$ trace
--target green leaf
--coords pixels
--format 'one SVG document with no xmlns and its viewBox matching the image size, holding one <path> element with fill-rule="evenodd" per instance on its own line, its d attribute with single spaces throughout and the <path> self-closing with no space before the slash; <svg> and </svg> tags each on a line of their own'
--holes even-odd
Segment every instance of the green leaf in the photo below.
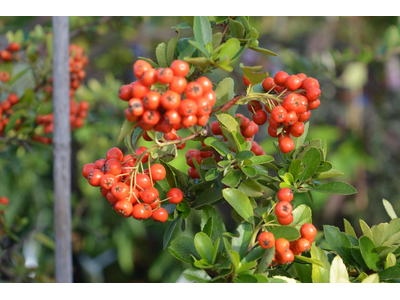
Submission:
<svg viewBox="0 0 400 300">
<path fill-rule="evenodd" d="M 185 270 L 183 273 L 186 279 L 192 282 L 205 283 L 209 282 L 211 281 L 211 277 L 203 270 L 195 268 L 192 268 Z"/>
<path fill-rule="evenodd" d="M 177 31 L 177 36 L 173 37 L 168 43 L 167 50 L 167 62 L 169 67 L 174 59 L 174 55 L 177 44 L 179 40 L 180 33 L 180 29 L 178 26 Z"/>
<path fill-rule="evenodd" d="M 219 177 L 221 175 L 221 171 L 220 170 L 216 168 L 211 168 L 213 169 L 208 170 L 205 175 L 205 177 L 204 175 L 206 181 L 212 181 Z"/>
<path fill-rule="evenodd" d="M 122 141 L 125 137 L 126 136 L 132 133 L 136 125 L 136 123 L 134 122 L 130 122 L 127 120 L 125 120 L 120 130 L 119 136 L 117 141 L 118 143 Z"/>
<path fill-rule="evenodd" d="M 222 238 L 222 233 L 226 232 L 225 224 L 224 223 L 217 211 L 214 207 L 210 206 L 204 206 L 202 210 L 201 222 L 200 224 L 202 231 L 207 221 L 208 223 L 208 219 L 212 218 L 213 228 L 211 235 L 211 240 L 215 243 L 218 238 Z"/>
<path fill-rule="evenodd" d="M 259 47 L 249 47 L 250 49 L 255 51 L 258 52 L 265 54 L 274 56 L 278 56 L 278 54 L 276 54 L 276 53 L 266 49 Z"/>
<path fill-rule="evenodd" d="M 192 207 L 194 208 L 198 208 L 207 205 L 211 204 L 221 199 L 223 195 L 222 196 L 222 191 L 220 187 L 212 187 L 214 188 L 209 188 L 200 193 L 196 196 L 196 200 L 192 203 Z"/>
<path fill-rule="evenodd" d="M 284 238 L 290 241 L 296 240 L 300 238 L 300 233 L 298 229 L 294 227 L 286 226 L 280 226 L 270 229 L 270 232 L 274 235 L 276 240 L 280 238 Z"/>
<path fill-rule="evenodd" d="M 351 253 L 350 254 L 351 243 L 348 236 L 344 233 L 340 232 L 338 228 L 333 226 L 328 225 L 324 225 L 323 228 L 324 228 L 324 232 L 325 238 L 328 243 L 331 247 L 332 251 L 336 253 L 342 257 L 345 262 L 349 264 L 353 264 Z"/>
<path fill-rule="evenodd" d="M 243 151 L 242 151 L 238 153 L 237 154 L 235 157 L 236 160 L 240 162 L 251 158 L 255 156 L 256 155 L 252 152 L 247 150 Z"/>
<path fill-rule="evenodd" d="M 400 279 L 400 265 L 397 265 L 386 269 L 379 273 L 379 277 L 381 281 L 383 280 L 396 279 Z"/>
<path fill-rule="evenodd" d="M 256 267 L 257 266 L 257 262 L 256 261 L 252 261 L 244 264 L 241 263 L 239 269 L 238 268 L 237 273 L 241 273 L 252 269 Z M 244 276 L 246 275 L 242 275 L 238 277 Z"/>
<path fill-rule="evenodd" d="M 330 283 L 350 283 L 348 273 L 346 267 L 343 262 L 342 258 L 340 256 L 336 256 L 333 260 L 331 265 L 330 272 Z"/>
<path fill-rule="evenodd" d="M 189 44 L 190 44 L 200 51 L 203 55 L 204 54 L 207 58 L 210 57 L 210 53 L 209 52 L 206 48 L 205 46 L 204 46 L 200 43 L 196 41 L 190 40 L 188 40 Z"/>
<path fill-rule="evenodd" d="M 151 59 L 139 56 L 138 59 L 144 60 L 145 61 L 149 63 L 152 67 L 157 68 L 159 67 L 159 65 L 153 61 Z"/>
<path fill-rule="evenodd" d="M 375 274 L 370 275 L 364 279 L 363 279 L 361 283 L 379 283 L 379 275 L 375 273 Z"/>
<path fill-rule="evenodd" d="M 242 172 L 247 176 L 250 177 L 255 177 L 257 175 L 257 171 L 254 167 L 248 166 L 245 166 L 241 167 Z"/>
<path fill-rule="evenodd" d="M 354 237 L 357 238 L 357 236 L 354 229 L 350 223 L 345 219 L 344 220 L 345 233 Z"/>
<path fill-rule="evenodd" d="M 200 259 L 200 256 L 196 249 L 194 242 L 194 239 L 189 237 L 183 236 L 179 236 L 171 242 L 171 244 L 168 248 L 168 249 L 173 256 L 179 260 L 180 260 L 186 263 L 190 263 L 190 256 L 192 255 L 198 259 Z"/>
<path fill-rule="evenodd" d="M 289 173 L 292 174 L 293 177 L 295 182 L 297 181 L 299 175 L 302 171 L 303 170 L 303 166 L 301 164 L 301 160 L 297 159 L 296 159 L 292 161 L 289 167 Z"/>
<path fill-rule="evenodd" d="M 266 249 L 265 255 L 263 257 L 260 262 L 256 271 L 256 274 L 260 274 L 264 273 L 272 261 L 275 254 L 275 246 L 271 247 L 273 248 Z"/>
<path fill-rule="evenodd" d="M 219 141 L 217 138 L 213 137 L 207 137 L 204 141 L 205 144 L 214 148 L 219 153 L 223 156 L 226 156 L 230 151 L 228 147 L 225 143 Z"/>
<path fill-rule="evenodd" d="M 212 37 L 212 45 L 214 49 L 218 47 L 221 43 L 223 35 L 221 32 L 219 32 L 215 33 Z"/>
<path fill-rule="evenodd" d="M 244 218 L 247 222 L 252 223 L 254 222 L 253 210 L 249 199 L 245 194 L 238 190 L 234 189 L 227 188 L 223 190 L 223 195 L 225 199 L 235 210 L 240 216 Z"/>
<path fill-rule="evenodd" d="M 232 59 L 239 50 L 240 48 L 240 43 L 237 39 L 233 38 L 231 38 L 224 44 L 221 50 L 219 55 L 220 59 L 224 59 L 222 58 L 227 57 L 229 60 L 233 60 Z"/>
<path fill-rule="evenodd" d="M 261 247 L 253 247 L 248 254 L 243 258 L 241 262 L 243 263 L 247 263 L 251 261 L 255 261 L 262 257 L 266 252 L 268 250 Z"/>
<path fill-rule="evenodd" d="M 194 35 L 197 42 L 205 46 L 208 43 L 212 43 L 212 31 L 210 23 L 207 17 L 205 16 L 195 16 L 194 18 L 193 27 Z"/>
<path fill-rule="evenodd" d="M 163 249 L 165 250 L 168 245 L 169 241 L 176 226 L 181 217 L 180 214 L 168 227 L 165 232 L 163 238 Z"/>
<path fill-rule="evenodd" d="M 246 78 L 251 82 L 252 86 L 262 83 L 266 77 L 267 78 L 269 76 L 268 72 L 255 72 L 263 68 L 260 66 L 251 66 L 253 67 L 245 66 L 242 62 L 240 65 Z"/>
<path fill-rule="evenodd" d="M 396 262 L 396 257 L 393 253 L 389 253 L 387 257 L 386 258 L 385 265 L 385 269 L 395 266 Z"/>
<path fill-rule="evenodd" d="M 233 36 L 237 38 L 243 38 L 245 33 L 245 29 L 243 25 L 239 22 L 232 19 L 229 19 L 229 26 L 232 36 Z"/>
<path fill-rule="evenodd" d="M 239 183 L 241 179 L 242 175 L 242 173 L 238 170 L 233 170 L 233 171 L 229 173 L 223 178 L 221 182 L 226 185 L 230 187 L 236 187 Z"/>
<path fill-rule="evenodd" d="M 329 279 L 330 265 L 328 259 L 325 254 L 323 250 L 315 245 L 315 243 L 314 242 L 311 246 L 311 252 L 310 250 L 311 258 L 316 259 L 320 261 L 324 264 L 324 267 L 320 267 L 319 265 L 313 264 L 312 267 L 312 282 L 315 283 L 329 283 Z"/>
<path fill-rule="evenodd" d="M 320 179 L 325 179 L 329 178 L 338 177 L 343 175 L 345 174 L 340 171 L 335 169 L 328 170 L 330 171 L 320 173 L 317 178 Z"/>
<path fill-rule="evenodd" d="M 380 247 L 386 241 L 390 234 L 389 231 L 390 225 L 387 223 L 381 223 L 377 225 L 376 225 L 371 228 L 373 236 L 372 242 L 373 241 L 376 247 Z"/>
<path fill-rule="evenodd" d="M 294 266 L 295 269 L 300 282 L 305 283 L 312 283 L 312 266 L 308 264 L 299 263 L 295 263 Z"/>
<path fill-rule="evenodd" d="M 217 118 L 220 124 L 226 128 L 231 132 L 236 131 L 236 132 L 240 132 L 240 127 L 238 123 L 235 118 L 234 119 L 231 115 L 225 113 L 217 115 Z"/>
<path fill-rule="evenodd" d="M 243 182 L 239 185 L 238 190 L 250 197 L 259 197 L 263 195 L 264 194 L 264 190 L 262 188 L 257 182 L 250 178 L 247 178 L 246 181 Z"/>
<path fill-rule="evenodd" d="M 292 213 L 293 215 L 293 221 L 290 226 L 294 226 L 298 228 L 307 223 L 311 223 L 312 219 L 312 212 L 310 207 L 306 205 L 302 204 L 301 204 L 294 209 Z"/>
<path fill-rule="evenodd" d="M 393 208 L 393 207 L 390 202 L 385 199 L 383 199 L 383 204 L 387 213 L 391 219 L 393 219 L 397 218 L 397 216 Z"/>
<path fill-rule="evenodd" d="M 161 43 L 157 46 L 156 51 L 156 55 L 158 63 L 160 67 L 168 67 L 167 59 L 166 54 L 167 45 L 165 43 Z"/>
<path fill-rule="evenodd" d="M 190 26 L 193 28 L 194 24 L 194 16 L 183 16 L 184 19 L 189 25 Z"/>
<path fill-rule="evenodd" d="M 220 106 L 225 104 L 234 97 L 234 82 L 232 78 L 228 77 L 219 82 L 219 83 L 215 90 L 216 98 L 216 102 L 215 106 Z M 228 110 L 229 113 L 231 110 L 235 111 L 237 106 L 238 105 L 234 105 L 231 109 Z"/>
<path fill-rule="evenodd" d="M 312 147 L 306 154 L 302 160 L 302 164 L 305 164 L 305 168 L 303 172 L 299 175 L 299 179 L 302 181 L 306 180 L 312 177 L 312 176 L 317 170 L 320 163 L 321 158 L 321 154 L 317 148 Z"/>
<path fill-rule="evenodd" d="M 212 254 L 212 258 L 211 263 L 214 264 L 216 263 L 217 255 L 218 257 L 218 252 L 220 244 L 220 238 L 217 238 L 217 239 L 213 247 Z"/>
<path fill-rule="evenodd" d="M 366 222 L 360 219 L 359 222 L 360 220 L 360 226 L 363 233 L 363 234 L 372 240 L 373 240 L 373 236 L 372 231 L 368 225 L 367 226 Z"/>
<path fill-rule="evenodd" d="M 201 230 L 210 237 L 211 237 L 213 229 L 213 219 L 211 218 L 210 217 L 202 228 Z"/>
<path fill-rule="evenodd" d="M 378 254 L 376 251 L 373 241 L 366 236 L 363 236 L 359 239 L 359 243 L 362 256 L 367 266 L 375 271 L 378 271 L 378 265 L 379 259 Z"/>
<path fill-rule="evenodd" d="M 285 173 L 283 178 L 284 182 L 288 185 L 294 185 L 294 178 L 292 174 L 290 173 Z"/>
<path fill-rule="evenodd" d="M 319 259 L 311 258 L 304 256 L 296 255 L 295 257 L 296 259 L 310 264 L 314 264 L 319 266 L 323 268 L 325 268 L 325 264 L 321 261 Z"/>
<path fill-rule="evenodd" d="M 351 255 L 354 260 L 361 268 L 365 270 L 368 269 L 367 265 L 366 265 L 362 256 L 361 251 L 359 246 L 355 246 L 356 247 L 352 247 L 350 250 Z"/>
<path fill-rule="evenodd" d="M 268 163 L 272 161 L 274 161 L 274 159 L 272 156 L 266 155 L 261 155 L 259 156 L 254 156 L 244 161 L 244 165 L 248 166 L 253 165 L 260 165 Z"/>
<path fill-rule="evenodd" d="M 295 149 L 297 149 L 301 146 L 303 146 L 303 145 L 308 133 L 310 122 L 306 122 L 304 125 L 304 130 L 303 134 L 299 137 L 292 137 L 293 143 L 294 141 Z"/>
<path fill-rule="evenodd" d="M 249 223 L 243 223 L 238 225 L 237 231 L 239 235 L 240 236 L 232 238 L 232 250 L 238 252 L 241 260 L 243 259 L 246 254 L 251 241 L 251 238 L 253 233 L 253 229 L 251 224 Z"/>
<path fill-rule="evenodd" d="M 354 187 L 349 184 L 345 182 L 339 181 L 331 181 L 331 182 L 315 186 L 316 187 L 311 187 L 309 188 L 310 190 L 322 193 L 329 194 L 349 195 L 357 193 L 357 191 Z"/>
<path fill-rule="evenodd" d="M 202 258 L 206 260 L 210 263 L 212 262 L 213 250 L 213 245 L 210 238 L 204 233 L 200 232 L 196 234 L 194 238 L 194 242 L 196 249 Z"/>
</svg>

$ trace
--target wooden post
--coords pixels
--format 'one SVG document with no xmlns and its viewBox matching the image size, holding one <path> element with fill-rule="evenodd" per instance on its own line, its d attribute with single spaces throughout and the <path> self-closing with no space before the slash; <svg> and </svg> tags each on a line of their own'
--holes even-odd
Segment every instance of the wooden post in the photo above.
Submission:
<svg viewBox="0 0 400 300">
<path fill-rule="evenodd" d="M 71 193 L 71 155 L 70 112 L 70 103 L 69 92 L 70 88 L 69 61 L 69 17 L 52 17 L 53 29 L 53 103 L 54 125 L 53 144 L 54 142 L 54 164 L 53 168 L 54 190 L 54 215 L 55 237 L 55 274 L 56 282 L 63 283 L 68 283 L 72 282 L 72 253 L 71 230 L 71 203 L 70 199 Z"/>
</svg>

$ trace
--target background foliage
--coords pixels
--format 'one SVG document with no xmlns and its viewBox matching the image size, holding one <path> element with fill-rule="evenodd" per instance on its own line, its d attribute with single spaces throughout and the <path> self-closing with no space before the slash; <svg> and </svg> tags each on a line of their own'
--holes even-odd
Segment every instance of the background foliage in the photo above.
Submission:
<svg viewBox="0 0 400 300">
<path fill-rule="evenodd" d="M 316 193 L 312 204 L 305 195 L 302 201 L 313 208 L 313 223 L 322 232 L 322 224 L 334 225 L 344 230 L 343 217 L 352 223 L 358 236 L 362 233 L 357 221 L 362 217 L 369 225 L 389 221 L 381 202 L 382 197 L 390 200 L 396 211 L 400 211 L 399 161 L 400 135 L 400 71 L 400 35 L 397 17 L 251 17 L 251 23 L 260 33 L 260 46 L 278 53 L 279 57 L 267 56 L 247 49 L 231 73 L 219 70 L 209 77 L 216 83 L 229 75 L 235 79 L 237 92 L 244 90 L 239 62 L 248 65 L 261 65 L 273 75 L 282 68 L 289 73 L 303 72 L 320 80 L 323 100 L 318 112 L 311 117 L 312 126 L 307 138 L 325 138 L 329 146 L 329 160 L 346 175 L 340 178 L 357 187 L 358 194 L 350 196 L 333 196 Z M 90 58 L 86 83 L 77 92 L 77 100 L 87 100 L 91 106 L 85 126 L 73 133 L 73 213 L 74 277 L 76 282 L 176 282 L 185 268 L 167 251 L 162 250 L 162 237 L 167 225 L 159 224 L 148 226 L 132 219 L 123 220 L 111 210 L 107 202 L 102 200 L 97 189 L 92 189 L 80 174 L 82 165 L 103 156 L 109 148 L 115 146 L 124 147 L 123 142 L 117 145 L 119 129 L 124 119 L 124 104 L 116 97 L 120 84 L 135 80 L 132 71 L 133 62 L 140 56 L 155 58 L 154 48 L 161 42 L 166 42 L 175 35 L 174 25 L 184 22 L 181 17 L 71 17 L 71 41 L 83 47 Z M 23 239 L 17 241 L 21 248 L 12 259 L 16 266 L 11 275 L 13 281 L 26 281 L 29 274 L 33 281 L 54 281 L 53 258 L 52 204 L 52 147 L 35 144 L 31 151 L 13 145 L 0 151 L 0 196 L 6 195 L 11 201 L 5 216 L 8 222 L 14 221 L 15 229 Z M 51 19 L 47 17 L 1 17 L 0 22 L 0 44 L 2 49 L 7 45 L 6 32 L 22 29 L 25 36 L 38 25 L 45 27 L 51 26 Z M 255 138 L 267 154 L 275 155 L 276 151 L 264 127 Z M 191 236 L 200 229 L 200 215 L 193 214 L 183 235 Z M 225 204 L 217 207 L 223 215 L 227 231 L 233 231 L 235 225 L 230 215 L 230 208 Z M 182 170 L 188 168 L 181 153 L 172 164 Z M 181 36 L 191 36 L 191 29 L 181 30 Z M 185 149 L 192 147 L 190 141 Z M 12 243 L 8 239 L 1 243 Z"/>
</svg>

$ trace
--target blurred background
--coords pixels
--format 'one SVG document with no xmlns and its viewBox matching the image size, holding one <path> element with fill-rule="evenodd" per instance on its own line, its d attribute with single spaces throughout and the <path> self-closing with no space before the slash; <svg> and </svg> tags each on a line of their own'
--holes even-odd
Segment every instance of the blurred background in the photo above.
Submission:
<svg viewBox="0 0 400 300">
<path fill-rule="evenodd" d="M 331 224 L 344 229 L 343 218 L 349 220 L 360 233 L 358 221 L 361 217 L 370 225 L 389 221 L 382 204 L 382 198 L 388 199 L 399 213 L 400 207 L 400 28 L 398 17 L 251 17 L 250 22 L 260 33 L 260 46 L 278 53 L 279 57 L 268 56 L 247 49 L 240 60 L 246 65 L 262 65 L 272 76 L 281 69 L 290 73 L 305 73 L 320 80 L 322 93 L 321 106 L 310 118 L 311 125 L 308 137 L 326 139 L 328 143 L 328 160 L 345 175 L 338 179 L 349 182 L 357 188 L 358 194 L 350 196 L 327 195 L 314 193 L 314 204 L 307 197 L 297 196 L 296 203 L 306 203 L 313 208 L 313 222 L 319 230 L 323 224 Z M 82 166 L 105 156 L 108 149 L 115 146 L 127 151 L 122 141 L 117 145 L 117 139 L 124 117 L 125 104 L 117 97 L 119 86 L 135 80 L 131 67 L 139 55 L 155 60 L 155 48 L 161 42 L 165 42 L 175 35 L 174 25 L 184 22 L 183 17 L 71 17 L 71 42 L 83 47 L 89 58 L 85 83 L 77 90 L 75 97 L 78 101 L 85 100 L 90 103 L 89 114 L 84 126 L 73 133 L 72 152 L 73 253 L 75 282 L 176 282 L 186 267 L 162 247 L 162 238 L 168 223 L 147 225 L 132 218 L 123 219 L 114 212 L 96 188 L 92 188 L 81 175 Z M 0 196 L 8 196 L 10 203 L 4 216 L 12 226 L 13 234 L 0 236 L 0 281 L 23 282 L 54 282 L 53 184 L 52 179 L 52 145 L 33 144 L 29 151 L 23 147 L 10 146 L 0 152 Z M 7 46 L 6 32 L 22 29 L 25 35 L 39 26 L 45 28 L 51 28 L 51 17 L 0 17 L 0 49 Z M 246 91 L 238 64 L 232 73 L 219 71 L 209 76 L 215 83 L 230 75 L 236 81 L 235 92 Z M 256 137 L 267 154 L 275 155 L 276 151 L 264 125 Z M 191 213 L 186 232 L 177 234 L 191 235 L 199 230 L 200 213 Z M 228 230 L 233 231 L 235 224 L 231 218 L 229 205 L 216 207 L 223 215 Z M 199 145 L 190 141 L 173 164 L 183 171 L 188 168 L 183 159 L 186 150 Z M 181 31 L 181 36 L 192 35 L 191 28 Z M 11 248 L 12 252 L 3 257 L 5 250 Z M 248 114 L 247 109 L 240 109 L 241 113 Z"/>
</svg>

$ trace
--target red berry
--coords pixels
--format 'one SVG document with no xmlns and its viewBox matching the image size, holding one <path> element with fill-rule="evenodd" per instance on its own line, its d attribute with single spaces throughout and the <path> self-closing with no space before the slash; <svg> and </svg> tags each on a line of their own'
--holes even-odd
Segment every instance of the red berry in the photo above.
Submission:
<svg viewBox="0 0 400 300">
<path fill-rule="evenodd" d="M 126 218 L 130 217 L 132 213 L 133 208 L 132 203 L 126 200 L 120 200 L 116 202 L 114 206 L 114 210 L 120 215 Z"/>
<path fill-rule="evenodd" d="M 289 76 L 286 72 L 282 71 L 280 71 L 274 76 L 274 80 L 276 84 L 283 87 L 285 85 L 286 81 Z"/>
<path fill-rule="evenodd" d="M 154 211 L 152 215 L 152 218 L 154 221 L 164 223 L 168 218 L 168 212 L 163 208 L 159 208 Z"/>
<path fill-rule="evenodd" d="M 258 235 L 258 240 L 259 244 L 262 248 L 267 249 L 272 248 L 275 244 L 275 239 L 274 235 L 270 232 L 263 232 Z"/>
<path fill-rule="evenodd" d="M 285 137 L 279 140 L 279 147 L 283 154 L 284 153 L 288 153 L 294 149 L 294 144 L 293 140 L 289 137 Z"/>
<path fill-rule="evenodd" d="M 167 198 L 171 198 L 167 200 L 171 203 L 176 204 L 180 203 L 183 199 L 184 196 L 182 191 L 180 189 L 176 188 L 172 188 L 167 194 Z"/>
<path fill-rule="evenodd" d="M 284 201 L 289 202 L 293 200 L 293 191 L 289 188 L 283 188 L 279 190 L 277 194 L 277 197 L 279 201 Z"/>
<path fill-rule="evenodd" d="M 302 84 L 302 81 L 298 76 L 294 75 L 290 75 L 286 80 L 285 86 L 286 84 L 286 86 L 289 90 L 294 91 L 300 88 Z"/>
<path fill-rule="evenodd" d="M 293 210 L 293 208 L 291 204 L 289 202 L 285 201 L 281 201 L 277 203 L 275 207 L 275 213 L 278 218 L 286 218 L 290 216 Z"/>
<path fill-rule="evenodd" d="M 166 171 L 163 165 L 159 164 L 155 164 L 150 167 L 151 172 L 151 175 L 153 179 L 153 180 L 158 181 L 163 180 L 166 176 Z"/>
</svg>

